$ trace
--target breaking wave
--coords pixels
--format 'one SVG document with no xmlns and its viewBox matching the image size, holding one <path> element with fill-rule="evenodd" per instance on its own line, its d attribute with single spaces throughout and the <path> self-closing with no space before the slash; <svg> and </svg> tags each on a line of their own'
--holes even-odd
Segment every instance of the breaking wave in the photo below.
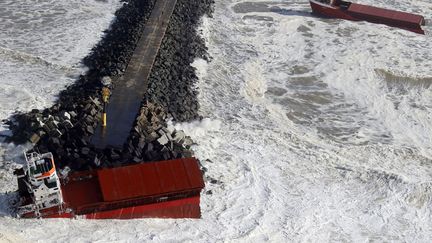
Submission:
<svg viewBox="0 0 432 243">
<path fill-rule="evenodd" d="M 7 58 L 13 60 L 13 61 L 17 61 L 23 64 L 32 65 L 39 65 L 44 66 L 51 69 L 60 70 L 65 72 L 69 72 L 73 70 L 73 67 L 69 66 L 60 65 L 43 59 L 42 57 L 34 56 L 34 55 L 19 51 L 15 50 L 12 50 L 4 47 L 0 47 L 0 56 L 3 56 L 3 60 Z"/>
</svg>

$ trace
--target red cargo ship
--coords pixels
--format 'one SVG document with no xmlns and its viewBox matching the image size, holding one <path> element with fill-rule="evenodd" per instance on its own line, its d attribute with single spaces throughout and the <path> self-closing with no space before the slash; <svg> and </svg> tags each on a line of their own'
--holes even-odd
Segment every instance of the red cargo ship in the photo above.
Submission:
<svg viewBox="0 0 432 243">
<path fill-rule="evenodd" d="M 338 0 L 309 0 L 313 13 L 327 17 L 345 19 L 355 21 L 364 21 L 381 24 L 404 29 L 420 34 L 424 34 L 424 31 L 420 27 L 425 24 L 425 20 L 423 16 L 414 14 L 380 8 Z"/>
<path fill-rule="evenodd" d="M 17 171 L 20 199 L 20 205 L 17 212 L 19 217 L 28 218 L 72 218 L 101 219 L 126 219 L 152 217 L 165 218 L 200 218 L 200 193 L 204 186 L 203 177 L 196 159 L 190 158 L 136 164 L 114 168 L 105 168 L 96 170 L 72 173 L 58 177 L 52 154 L 48 153 L 44 154 L 31 153 L 26 155 L 27 166 Z"/>
</svg>

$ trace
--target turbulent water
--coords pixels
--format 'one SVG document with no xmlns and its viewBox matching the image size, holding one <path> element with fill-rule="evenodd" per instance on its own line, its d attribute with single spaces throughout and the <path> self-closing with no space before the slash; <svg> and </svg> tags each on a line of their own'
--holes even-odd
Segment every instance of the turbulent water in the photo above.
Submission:
<svg viewBox="0 0 432 243">
<path fill-rule="evenodd" d="M 100 1 L 74 0 L 63 0 L 59 1 L 49 0 L 1 0 L 0 5 L 0 58 L 1 62 L 0 71 L 0 113 L 2 120 L 16 110 L 29 110 L 33 108 L 41 108 L 50 104 L 55 98 L 55 94 L 73 81 L 84 69 L 80 64 L 80 60 L 88 53 L 101 36 L 104 29 L 108 28 L 114 12 L 119 5 L 117 0 Z"/>
<path fill-rule="evenodd" d="M 250 1 L 218 0 L 215 5 L 214 18 L 203 18 L 202 31 L 212 57 L 210 64 L 198 59 L 195 63 L 200 77 L 199 83 L 201 112 L 206 119 L 201 122 L 175 125 L 192 135 L 198 144 L 194 151 L 208 169 L 207 175 L 221 182 L 214 184 L 206 182 L 206 189 L 212 195 L 202 194 L 202 220 L 160 220 L 152 219 L 125 221 L 47 220 L 16 220 L 7 215 L 0 219 L 0 239 L 80 242 L 97 241 L 191 241 L 214 242 L 220 241 L 277 242 L 299 241 L 326 242 L 402 241 L 413 242 L 428 242 L 432 237 L 432 57 L 431 25 L 426 26 L 427 35 L 420 35 L 386 26 L 312 17 L 307 1 Z M 59 82 L 66 67 L 73 67 L 95 42 L 96 37 L 111 15 L 116 3 L 90 1 L 91 17 L 101 21 L 97 28 L 78 24 L 59 41 L 54 38 L 41 38 L 53 33 L 64 33 L 61 24 L 41 35 L 42 28 L 28 26 L 28 31 L 11 35 L 6 33 L 15 30 L 2 28 L 0 54 L 11 79 L 22 81 L 15 84 L 0 76 L 0 85 L 4 88 L 0 113 L 6 117 L 13 109 L 24 110 L 46 104 L 66 80 Z M 361 0 L 357 2 L 418 13 L 431 19 L 432 7 L 431 1 Z M 15 161 L 5 158 L 0 176 L 2 191 L 13 190 L 11 171 Z M 84 10 L 70 9 L 71 1 L 55 1 L 76 22 Z M 39 23 L 45 16 L 23 11 L 22 15 Z M 20 43 L 27 43 L 35 35 L 43 36 L 30 48 Z M 88 40 L 78 39 L 76 32 L 95 35 Z M 31 91 L 26 95 L 19 95 L 23 85 L 28 85 Z M 41 96 L 35 89 L 45 90 L 48 86 L 50 96 Z M 80 49 L 80 53 L 66 52 L 68 48 Z M 0 13 L 10 7 L 1 2 Z M 44 101 L 38 104 L 28 99 Z M 8 5 L 20 5 L 11 1 Z M 27 82 L 27 74 L 33 78 Z"/>
</svg>

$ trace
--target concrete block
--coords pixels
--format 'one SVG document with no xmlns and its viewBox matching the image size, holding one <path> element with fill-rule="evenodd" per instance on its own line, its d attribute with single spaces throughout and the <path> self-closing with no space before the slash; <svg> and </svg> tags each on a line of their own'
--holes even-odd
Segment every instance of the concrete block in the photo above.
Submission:
<svg viewBox="0 0 432 243">
<path fill-rule="evenodd" d="M 60 114 L 60 117 L 63 119 L 70 120 L 71 119 L 71 115 L 67 112 L 66 111 L 62 111 Z"/>
<path fill-rule="evenodd" d="M 180 130 L 176 130 L 174 133 L 173 141 L 175 141 L 177 143 L 182 143 L 186 136 L 187 135 L 183 132 L 185 131 Z"/>
<path fill-rule="evenodd" d="M 158 140 L 157 138 L 158 143 L 162 145 L 166 145 L 169 141 L 168 137 L 164 134 L 165 135 L 162 135 Z"/>
<path fill-rule="evenodd" d="M 64 120 L 62 124 L 65 128 L 69 129 L 73 128 L 73 124 L 70 122 L 72 121 L 66 120 L 65 121 Z"/>
<path fill-rule="evenodd" d="M 35 133 L 35 134 L 32 135 L 29 140 L 32 144 L 36 144 L 40 139 L 40 136 L 39 135 Z"/>
</svg>

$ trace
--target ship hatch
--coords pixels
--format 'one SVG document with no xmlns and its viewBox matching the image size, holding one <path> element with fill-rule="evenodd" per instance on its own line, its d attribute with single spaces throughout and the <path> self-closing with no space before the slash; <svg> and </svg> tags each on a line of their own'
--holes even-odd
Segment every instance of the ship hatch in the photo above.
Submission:
<svg viewBox="0 0 432 243">
<path fill-rule="evenodd" d="M 175 192 L 188 191 L 196 189 L 201 190 L 204 186 L 201 172 L 195 159 L 189 158 L 179 160 L 163 161 L 151 163 L 145 163 L 109 169 L 102 169 L 97 172 L 104 201 L 117 201 L 141 197 L 145 197 L 158 196 Z"/>
</svg>

